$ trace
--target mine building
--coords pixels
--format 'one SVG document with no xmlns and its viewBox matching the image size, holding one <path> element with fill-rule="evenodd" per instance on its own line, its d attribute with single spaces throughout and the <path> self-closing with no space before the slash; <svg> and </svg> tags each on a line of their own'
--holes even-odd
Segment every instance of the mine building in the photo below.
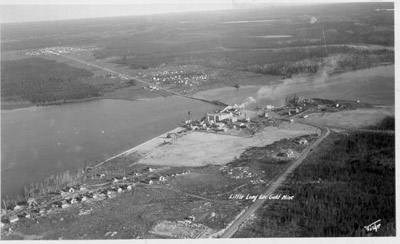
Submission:
<svg viewBox="0 0 400 244">
<path fill-rule="evenodd" d="M 225 120 L 229 120 L 231 122 L 235 122 L 237 120 L 235 116 L 231 113 L 224 113 L 218 112 L 220 113 L 207 113 L 207 120 L 209 123 L 213 123 L 218 122 Z"/>
</svg>

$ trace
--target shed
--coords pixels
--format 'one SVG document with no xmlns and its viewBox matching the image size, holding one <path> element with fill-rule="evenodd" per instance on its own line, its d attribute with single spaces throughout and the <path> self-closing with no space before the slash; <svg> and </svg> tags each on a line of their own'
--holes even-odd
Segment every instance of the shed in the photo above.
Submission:
<svg viewBox="0 0 400 244">
<path fill-rule="evenodd" d="M 288 149 L 286 150 L 282 149 L 277 155 L 279 157 L 288 157 L 286 158 L 293 157 L 294 155 L 294 153 L 292 149 Z"/>
<path fill-rule="evenodd" d="M 297 142 L 301 145 L 307 145 L 308 143 L 308 141 L 304 138 L 303 137 Z"/>
<path fill-rule="evenodd" d="M 9 220 L 10 223 L 14 223 L 18 221 L 19 219 L 17 215 L 13 215 L 11 216 L 10 216 L 8 220 Z"/>
</svg>

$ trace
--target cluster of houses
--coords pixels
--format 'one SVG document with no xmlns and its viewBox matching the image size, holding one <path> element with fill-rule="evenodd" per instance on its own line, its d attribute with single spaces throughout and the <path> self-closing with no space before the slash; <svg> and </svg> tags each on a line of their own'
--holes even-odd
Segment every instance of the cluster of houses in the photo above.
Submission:
<svg viewBox="0 0 400 244">
<path fill-rule="evenodd" d="M 182 126 L 189 130 L 212 131 L 217 132 L 222 131 L 226 131 L 229 129 L 234 129 L 247 128 L 250 121 L 250 117 L 244 116 L 242 114 L 239 107 L 234 105 L 235 106 L 228 106 L 221 110 L 213 113 L 207 113 L 206 116 L 199 120 L 192 121 L 190 120 L 184 122 Z"/>
<path fill-rule="evenodd" d="M 151 79 L 156 85 L 165 84 L 172 84 L 179 85 L 192 86 L 201 82 L 207 81 L 209 77 L 207 74 L 195 74 L 197 73 L 189 74 L 185 74 L 183 70 L 179 70 L 181 71 L 162 71 L 164 72 L 154 74 Z"/>
<path fill-rule="evenodd" d="M 43 49 L 33 50 L 25 53 L 25 54 L 30 56 L 47 55 L 57 55 L 64 54 L 77 53 L 85 51 L 89 51 L 87 49 L 76 47 L 48 47 Z M 93 50 L 95 49 L 90 49 Z"/>
<path fill-rule="evenodd" d="M 219 169 L 224 173 L 225 173 L 231 178 L 235 179 L 239 179 L 248 178 L 256 176 L 256 173 L 250 171 L 252 170 L 248 167 L 239 167 L 229 168 L 226 166 L 224 166 Z"/>
</svg>

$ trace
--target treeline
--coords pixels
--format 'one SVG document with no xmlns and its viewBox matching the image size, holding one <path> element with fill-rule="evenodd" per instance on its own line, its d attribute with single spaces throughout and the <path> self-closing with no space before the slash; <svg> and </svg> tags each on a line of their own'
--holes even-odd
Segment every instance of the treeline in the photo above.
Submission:
<svg viewBox="0 0 400 244">
<path fill-rule="evenodd" d="M 87 70 L 75 68 L 59 62 L 38 58 L 29 58 L 20 60 L 6 61 L 1 63 L 2 83 L 1 89 L 2 95 L 2 99 L 6 99 L 12 97 L 19 97 L 32 103 L 40 105 L 55 103 L 70 100 L 86 99 L 92 97 L 99 96 L 99 90 L 94 86 L 83 82 L 82 79 L 93 75 L 93 73 Z"/>
<path fill-rule="evenodd" d="M 370 68 L 385 63 L 394 64 L 394 52 L 389 50 L 364 50 L 348 47 L 328 47 L 328 56 L 325 49 L 323 46 L 311 49 L 305 49 L 297 48 L 292 51 L 294 52 L 284 51 L 275 52 L 271 56 L 269 53 L 265 53 L 265 57 L 260 57 L 258 60 L 256 55 L 251 63 L 243 63 L 237 67 L 240 70 L 272 75 L 284 76 L 289 77 L 298 74 L 316 74 L 320 68 L 325 65 L 324 58 L 331 56 L 337 60 L 333 71 L 338 73 L 347 71 Z"/>
<path fill-rule="evenodd" d="M 372 126 L 369 126 L 368 129 L 383 130 L 390 130 L 394 131 L 395 129 L 395 120 L 394 116 L 388 116 L 383 119 L 376 125 Z"/>
<path fill-rule="evenodd" d="M 394 135 L 370 133 L 358 133 L 347 136 L 330 135 L 337 138 L 314 155 L 295 171 L 285 186 L 277 190 L 294 196 L 294 200 L 285 202 L 266 202 L 265 207 L 259 214 L 260 218 L 254 224 L 240 232 L 238 237 L 302 236 L 309 237 L 366 236 L 372 235 L 383 236 L 395 236 L 395 150 Z M 373 231 L 367 231 L 364 227 L 380 219 L 381 225 L 377 232 Z"/>
</svg>

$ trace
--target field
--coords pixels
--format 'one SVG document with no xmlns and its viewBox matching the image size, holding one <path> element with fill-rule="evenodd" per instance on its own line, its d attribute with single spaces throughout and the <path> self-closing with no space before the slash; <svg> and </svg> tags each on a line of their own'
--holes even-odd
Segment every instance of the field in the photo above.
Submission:
<svg viewBox="0 0 400 244">
<path fill-rule="evenodd" d="M 309 134 L 318 133 L 316 129 L 312 127 L 304 125 L 286 123 L 282 123 L 277 127 L 267 127 L 255 137 L 244 137 L 225 135 L 220 135 L 215 133 L 199 132 L 189 132 L 189 134 L 172 142 L 172 144 L 166 144 L 153 151 L 148 152 L 144 147 L 136 152 L 147 156 L 137 162 L 140 164 L 151 165 L 178 166 L 189 166 L 193 167 L 206 165 L 210 164 L 215 165 L 222 165 L 231 161 L 249 146 L 261 146 L 273 143 L 274 141 L 278 141 L 284 138 L 291 138 Z"/>
<path fill-rule="evenodd" d="M 349 3 L 346 4 L 314 5 L 305 7 L 280 7 L 260 9 L 249 9 L 201 13 L 151 16 L 145 17 L 120 17 L 91 20 L 77 20 L 42 23 L 2 24 L 2 62 L 10 64 L 3 69 L 9 69 L 30 57 L 44 58 L 64 63 L 77 68 L 90 70 L 93 74 L 79 79 L 79 87 L 92 92 L 81 94 L 61 88 L 58 95 L 52 87 L 50 97 L 46 94 L 38 93 L 38 98 L 32 99 L 22 95 L 26 86 L 14 87 L 5 91 L 8 95 L 7 108 L 52 102 L 63 100 L 74 100 L 96 96 L 132 100 L 169 94 L 148 91 L 140 92 L 144 84 L 112 75 L 107 71 L 86 65 L 86 62 L 166 88 L 179 93 L 190 94 L 219 87 L 241 85 L 268 85 L 277 83 L 283 77 L 292 77 L 299 74 L 317 74 L 334 60 L 335 66 L 328 72 L 331 74 L 367 68 L 394 63 L 394 18 L 393 11 L 374 11 L 383 8 L 393 8 L 393 3 Z M 19 78 L 12 72 L 8 72 L 11 80 Z M 32 79 L 29 83 L 37 84 Z M 49 69 L 53 64 L 47 63 Z"/>
</svg>

